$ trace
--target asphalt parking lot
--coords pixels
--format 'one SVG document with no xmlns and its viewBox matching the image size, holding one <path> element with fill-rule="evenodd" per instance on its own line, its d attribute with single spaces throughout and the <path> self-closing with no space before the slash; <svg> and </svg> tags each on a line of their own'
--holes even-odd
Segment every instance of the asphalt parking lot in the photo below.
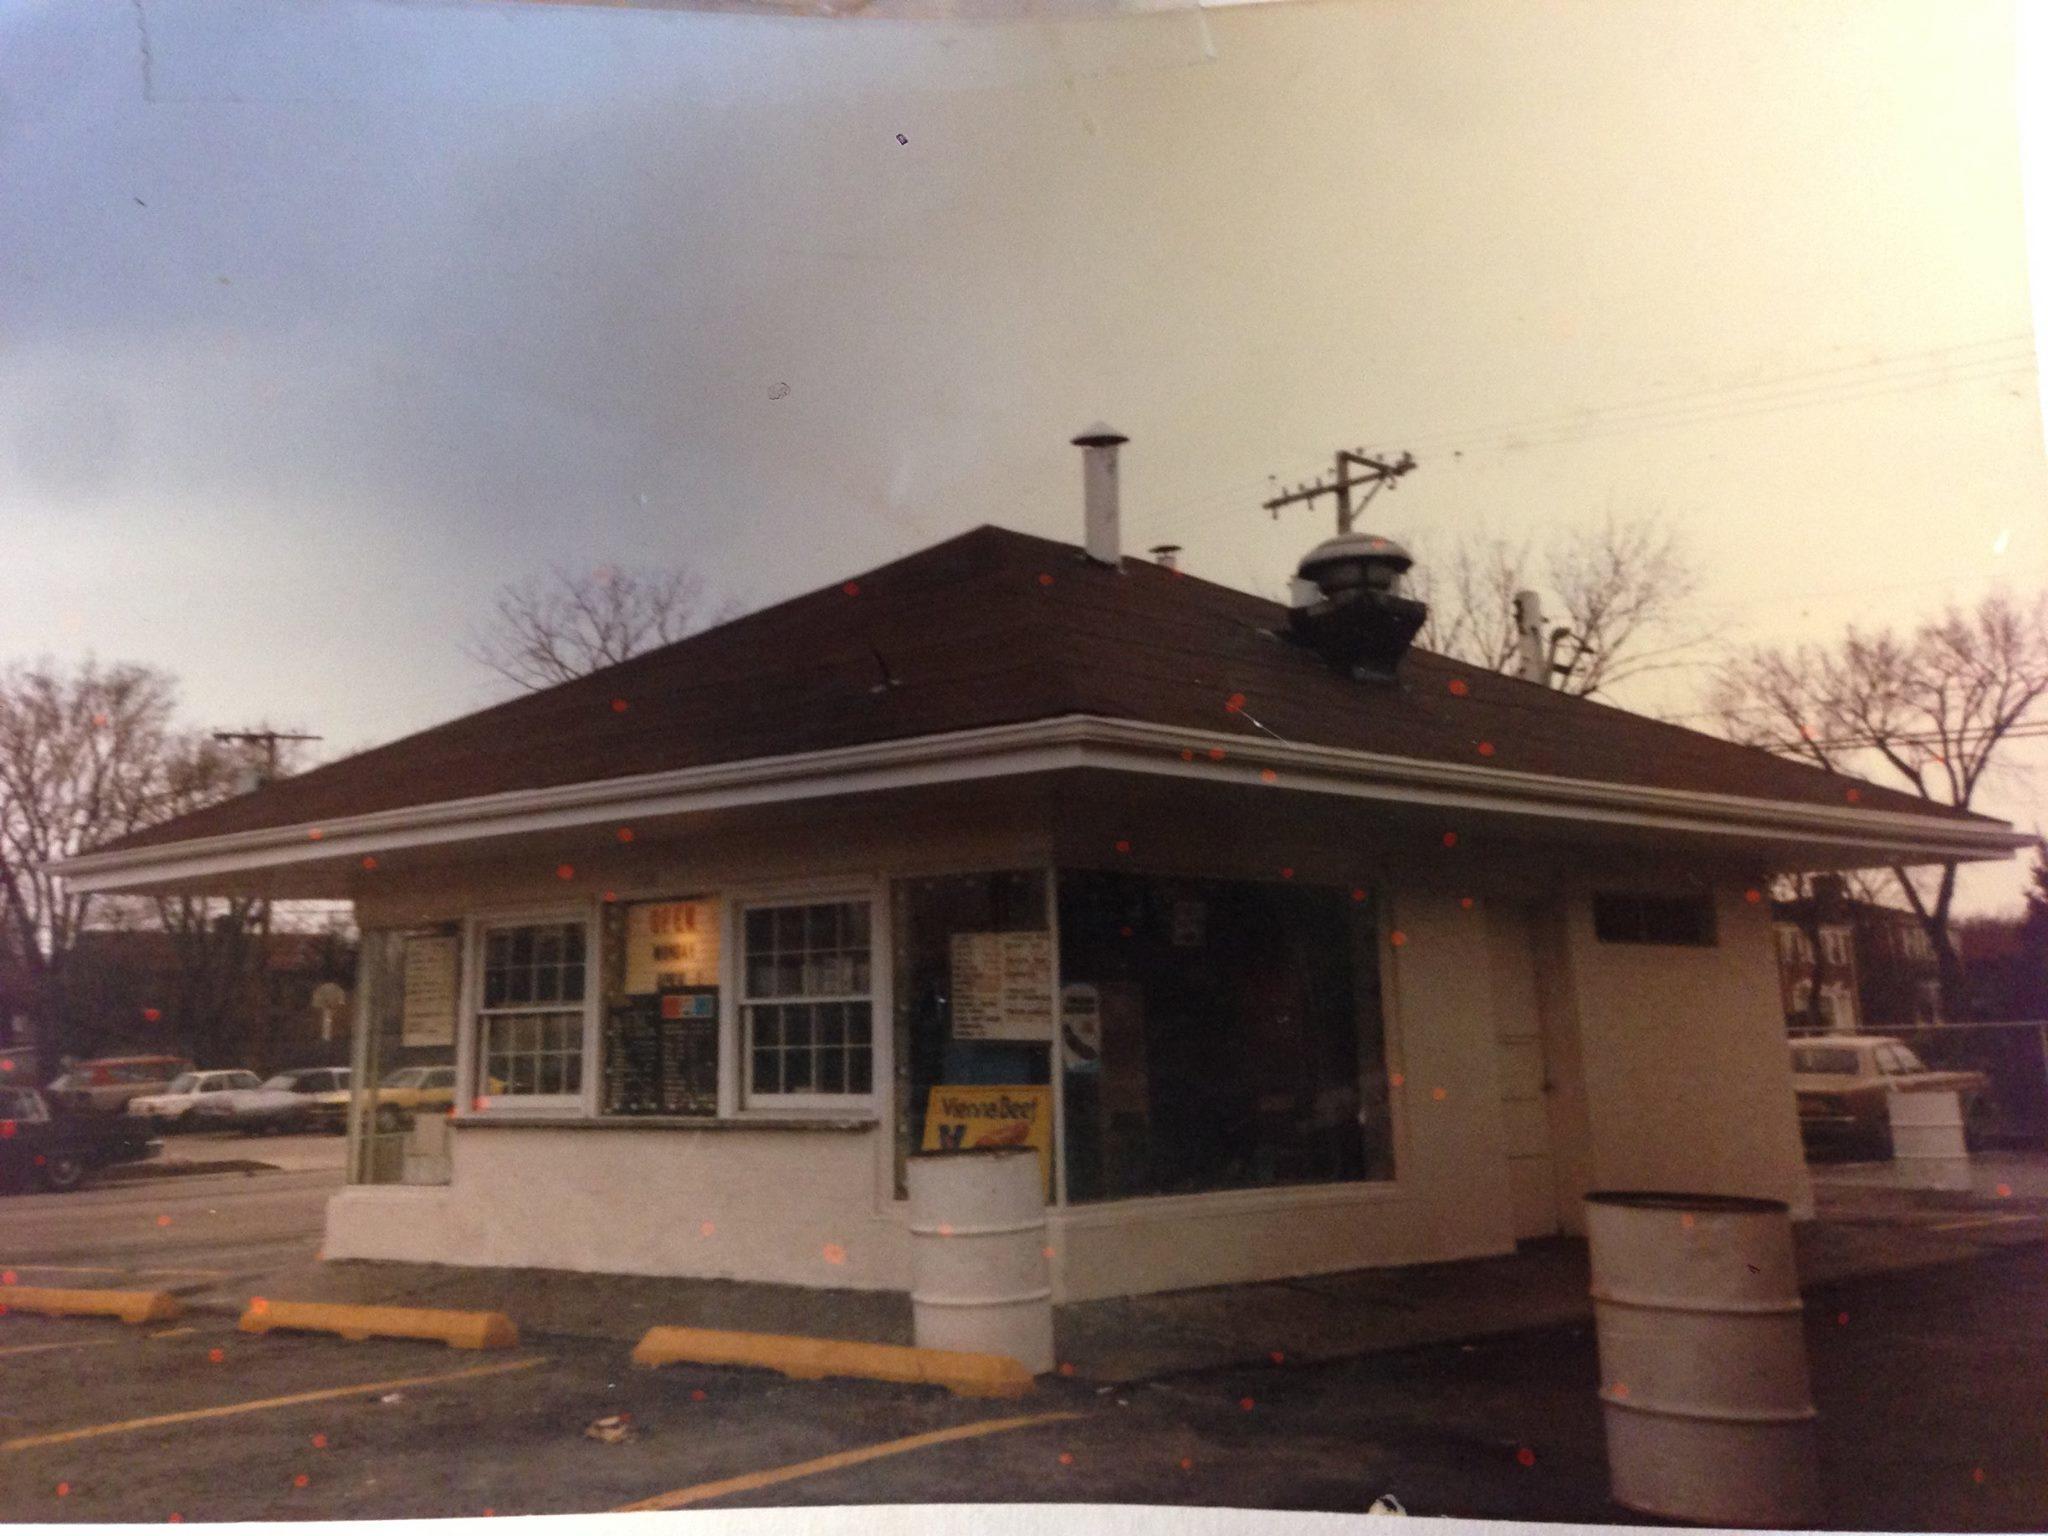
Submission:
<svg viewBox="0 0 2048 1536">
<path fill-rule="evenodd" d="M 1111 1389 L 1053 1375 L 1020 1402 L 957 1400 L 936 1389 L 790 1380 L 743 1370 L 632 1367 L 623 1338 L 531 1330 L 518 1349 L 476 1353 L 430 1344 L 236 1331 L 242 1303 L 305 1274 L 338 1170 L 158 1176 L 0 1202 L 0 1306 L 8 1285 L 169 1288 L 189 1306 L 177 1323 L 147 1327 L 9 1313 L 0 1317 L 0 1521 L 215 1521 L 585 1513 L 654 1502 L 676 1508 L 902 1503 L 1079 1501 L 1359 1512 L 1388 1495 L 1414 1515 L 1651 1524 L 1608 1503 L 1594 1339 L 1587 1326 L 1550 1326 L 1308 1363 L 1279 1332 L 1242 1366 L 1183 1370 Z M 1989 1196 L 1971 1206 L 1901 1205 L 1863 1174 L 1830 1187 L 1830 1217 L 1861 1246 L 1906 1245 L 1942 1260 L 1809 1291 L 1806 1334 L 1820 1421 L 1829 1529 L 2048 1530 L 2048 1233 L 2036 1208 L 2015 1209 L 2039 1172 L 2009 1160 L 1985 1165 Z M 1359 1293 L 1379 1308 L 1428 1305 L 1429 1275 Z M 585 1436 L 591 1423 L 624 1414 L 630 1435 L 616 1444 Z"/>
<path fill-rule="evenodd" d="M 1102 1390 L 1051 1377 L 1021 1402 L 961 1401 L 936 1389 L 792 1380 L 745 1370 L 633 1367 L 616 1341 L 533 1337 L 514 1350 L 469 1353 L 434 1344 L 237 1333 L 229 1316 L 204 1312 L 158 1327 L 15 1314 L 0 1317 L 0 1520 L 125 1522 L 508 1515 L 625 1509 L 878 1503 L 1092 1501 L 1359 1512 L 1389 1494 L 1412 1514 L 1650 1524 L 1608 1504 L 1591 1331 L 1569 1327 L 1309 1366 L 1286 1360 Z M 1808 1336 L 1821 1419 L 1830 1529 L 2040 1530 L 2048 1511 L 2048 1254 L 2033 1245 L 1974 1261 L 1842 1285 L 1808 1298 Z M 624 1415 L 630 1437 L 614 1443 L 587 1436 L 587 1426 Z"/>
</svg>

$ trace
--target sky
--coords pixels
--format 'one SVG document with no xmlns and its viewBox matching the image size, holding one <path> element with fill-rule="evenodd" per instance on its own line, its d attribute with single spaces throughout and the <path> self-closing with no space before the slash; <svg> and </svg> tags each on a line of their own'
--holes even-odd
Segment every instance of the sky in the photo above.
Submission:
<svg viewBox="0 0 2048 1536">
<path fill-rule="evenodd" d="M 2048 214 L 2040 156 L 2022 153 L 2020 71 L 2048 80 L 2041 16 L 1985 2 L 1325 0 L 1132 12 L 1022 1 L 879 0 L 893 13 L 835 17 L 495 0 L 0 0 L 0 657 L 132 659 L 175 674 L 189 723 L 223 729 L 265 720 L 319 733 L 333 756 L 481 707 L 507 691 L 463 651 L 497 587 L 547 568 L 687 563 L 720 598 L 753 606 L 829 583 L 985 521 L 1079 541 L 1078 429 L 1101 418 L 1123 431 L 1125 548 L 1179 542 L 1191 573 L 1272 594 L 1329 524 L 1328 504 L 1267 516 L 1262 499 L 1325 470 L 1336 447 L 1414 452 L 1420 465 L 1373 515 L 1426 553 L 1469 531 L 1544 540 L 1617 511 L 1656 511 L 1683 531 L 1706 582 L 1693 614 L 1728 643 L 1828 639 L 1850 621 L 1910 626 L 1947 602 L 2048 581 L 2048 501 L 2025 216 Z M 1979 807 L 2034 829 L 2048 754 L 2029 744 Z M 2023 864 L 1965 872 L 1965 905 L 2010 906 L 2025 876 Z M 1699 677 L 1669 674 L 1619 703 L 1683 712 Z"/>
</svg>

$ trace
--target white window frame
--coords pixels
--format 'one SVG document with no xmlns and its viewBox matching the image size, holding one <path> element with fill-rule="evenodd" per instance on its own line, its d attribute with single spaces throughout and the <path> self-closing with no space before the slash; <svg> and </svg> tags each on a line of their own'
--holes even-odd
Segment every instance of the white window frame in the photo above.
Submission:
<svg viewBox="0 0 2048 1536">
<path fill-rule="evenodd" d="M 595 1117 L 598 1104 L 598 1064 L 602 940 L 595 903 L 479 911 L 464 917 L 463 956 L 455 1070 L 455 1105 L 457 1118 L 537 1113 Z M 581 926 L 585 943 L 581 1086 L 575 1094 L 501 1095 L 478 1091 L 482 1076 L 480 1016 L 483 997 L 483 956 L 486 933 L 500 929 L 547 926 Z M 481 1095 L 484 1108 L 476 1108 Z"/>
<path fill-rule="evenodd" d="M 774 1119 L 832 1114 L 879 1120 L 885 1095 L 893 1087 L 893 1006 L 890 969 L 893 957 L 886 882 L 878 879 L 728 892 L 725 902 L 726 942 L 721 963 L 724 996 L 720 1086 L 721 1115 L 738 1118 Z M 870 1088 L 862 1094 L 779 1093 L 756 1096 L 750 1092 L 751 1050 L 746 1014 L 746 915 L 753 910 L 847 903 L 865 903 L 869 916 L 869 988 L 865 997 L 870 1009 Z"/>
</svg>

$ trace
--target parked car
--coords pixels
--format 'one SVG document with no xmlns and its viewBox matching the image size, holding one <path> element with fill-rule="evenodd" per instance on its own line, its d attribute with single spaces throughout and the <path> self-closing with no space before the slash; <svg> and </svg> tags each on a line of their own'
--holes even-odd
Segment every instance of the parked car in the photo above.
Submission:
<svg viewBox="0 0 2048 1536">
<path fill-rule="evenodd" d="M 345 1131 L 349 1099 L 350 1070 L 346 1068 L 303 1068 L 275 1075 L 256 1088 L 240 1088 L 203 1095 L 188 1112 L 193 1129 L 240 1130 L 250 1135 L 328 1130 Z"/>
<path fill-rule="evenodd" d="M 50 1083 L 45 1091 L 51 1103 L 73 1111 L 94 1110 L 118 1115 L 138 1096 L 166 1092 L 177 1078 L 193 1070 L 190 1062 L 176 1056 L 132 1056 L 101 1058 L 79 1062 Z"/>
<path fill-rule="evenodd" d="M 163 1143 L 150 1135 L 146 1127 L 125 1117 L 70 1110 L 50 1103 L 42 1091 L 22 1086 L 0 1086 L 0 1187 L 15 1189 L 38 1187 L 56 1192 L 79 1188 L 93 1171 L 112 1165 L 140 1161 L 160 1153 Z"/>
<path fill-rule="evenodd" d="M 1974 1143 L 1983 1128 L 1989 1107 L 1984 1095 L 1988 1080 L 1983 1073 L 1931 1070 L 1900 1040 L 1878 1036 L 1829 1035 L 1801 1037 L 1790 1042 L 1793 1083 L 1803 1135 L 1810 1144 L 1848 1144 L 1883 1158 L 1892 1155 L 1888 1097 L 1895 1091 L 1956 1091 L 1961 1097 L 1967 1139 Z"/>
<path fill-rule="evenodd" d="M 388 1131 L 403 1129 L 421 1112 L 440 1112 L 453 1108 L 455 1091 L 455 1068 L 451 1065 L 403 1067 L 392 1071 L 377 1085 L 375 1121 L 378 1129 Z"/>
<path fill-rule="evenodd" d="M 250 1070 L 189 1071 L 176 1078 L 164 1092 L 130 1099 L 126 1112 L 128 1116 L 145 1119 L 159 1129 L 187 1128 L 195 1123 L 191 1118 L 194 1110 L 224 1094 L 237 1090 L 260 1088 L 261 1080 Z"/>
</svg>

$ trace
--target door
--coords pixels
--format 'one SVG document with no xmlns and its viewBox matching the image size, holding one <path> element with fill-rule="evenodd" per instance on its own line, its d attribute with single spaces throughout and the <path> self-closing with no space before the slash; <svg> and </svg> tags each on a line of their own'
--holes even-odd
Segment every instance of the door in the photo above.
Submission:
<svg viewBox="0 0 2048 1536">
<path fill-rule="evenodd" d="M 1509 1176 L 1516 1239 L 1547 1236 L 1559 1231 L 1554 1160 L 1552 1151 L 1542 1004 L 1531 925 L 1527 911 L 1515 903 L 1499 902 L 1488 904 L 1492 993 Z"/>
</svg>

